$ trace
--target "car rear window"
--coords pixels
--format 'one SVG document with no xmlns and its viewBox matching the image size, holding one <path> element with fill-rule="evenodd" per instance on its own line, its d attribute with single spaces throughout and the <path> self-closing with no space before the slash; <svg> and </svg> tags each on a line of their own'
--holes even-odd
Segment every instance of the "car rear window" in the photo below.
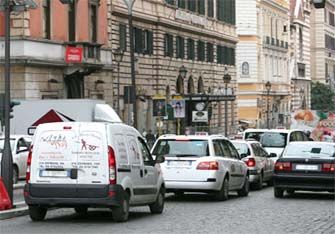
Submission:
<svg viewBox="0 0 335 234">
<path fill-rule="evenodd" d="M 208 156 L 209 154 L 208 141 L 206 140 L 189 140 L 185 141 L 185 140 L 180 141 L 172 139 L 168 139 L 170 140 L 159 140 L 155 147 L 153 151 L 153 155 L 163 155 L 171 157 L 179 157 L 196 156 L 194 157 L 203 156 Z"/>
<path fill-rule="evenodd" d="M 286 146 L 287 140 L 287 133 L 271 132 L 267 132 L 263 134 L 260 140 L 260 144 L 261 143 L 263 147 L 277 147 L 282 148 Z"/>
<path fill-rule="evenodd" d="M 244 154 L 249 155 L 250 155 L 250 151 L 248 145 L 244 143 L 241 143 L 233 142 L 233 144 L 237 150 L 240 155 Z"/>
<path fill-rule="evenodd" d="M 291 144 L 289 145 L 288 145 L 284 152 L 282 157 L 301 157 L 306 158 L 321 157 L 319 158 L 326 157 L 334 157 L 335 155 L 335 147 L 334 145 L 330 145 L 310 144 Z"/>
<path fill-rule="evenodd" d="M 253 139 L 257 141 L 260 141 L 261 138 L 264 133 L 265 132 L 246 132 L 245 134 L 245 138 L 243 139 Z"/>
</svg>

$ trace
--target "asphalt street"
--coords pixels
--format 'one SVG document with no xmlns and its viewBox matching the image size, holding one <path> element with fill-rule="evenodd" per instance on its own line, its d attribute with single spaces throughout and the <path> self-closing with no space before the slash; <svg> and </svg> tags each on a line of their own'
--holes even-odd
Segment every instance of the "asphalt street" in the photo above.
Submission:
<svg viewBox="0 0 335 234">
<path fill-rule="evenodd" d="M 0 221 L 0 229 L 2 234 L 9 233 L 79 233 L 163 233 L 277 233 L 300 233 L 307 234 L 324 233 L 335 234 L 335 200 L 333 194 L 325 193 L 299 193 L 280 199 L 273 198 L 273 187 L 267 187 L 260 191 L 252 191 L 247 198 L 239 198 L 235 193 L 231 193 L 229 200 L 224 202 L 213 201 L 211 197 L 200 194 L 189 194 L 179 197 L 169 194 L 167 199 L 164 213 L 160 215 L 151 215 L 148 207 L 139 207 L 131 208 L 129 221 L 125 223 L 117 223 L 113 222 L 110 210 L 98 209 L 90 210 L 87 216 L 80 216 L 74 213 L 73 209 L 60 209 L 49 211 L 44 222 L 32 222 L 28 216 L 19 217 L 8 220 Z"/>
</svg>

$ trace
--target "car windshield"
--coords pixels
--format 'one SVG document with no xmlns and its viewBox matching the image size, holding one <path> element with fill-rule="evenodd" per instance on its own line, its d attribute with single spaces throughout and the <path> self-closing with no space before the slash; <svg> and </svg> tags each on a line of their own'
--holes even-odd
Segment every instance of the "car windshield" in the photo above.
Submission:
<svg viewBox="0 0 335 234">
<path fill-rule="evenodd" d="M 335 156 L 335 147 L 334 145 L 330 145 L 310 144 L 292 144 L 288 145 L 284 152 L 282 157 L 295 157 L 312 158 L 333 157 Z"/>
<path fill-rule="evenodd" d="M 260 141 L 261 138 L 264 133 L 265 132 L 246 132 L 245 135 L 245 139 L 253 139 L 257 141 Z"/>
<path fill-rule="evenodd" d="M 0 138 L 0 153 L 4 152 L 3 151 L 4 145 L 4 141 L 5 141 L 3 137 L 1 140 Z M 15 140 L 14 139 L 10 139 L 10 143 L 12 151 L 14 148 Z"/>
<path fill-rule="evenodd" d="M 260 140 L 260 144 L 261 143 L 263 147 L 277 147 L 282 148 L 286 146 L 287 137 L 287 133 L 271 132 L 267 132 L 263 134 Z"/>
<path fill-rule="evenodd" d="M 237 150 L 240 155 L 244 154 L 246 155 L 250 155 L 250 151 L 248 145 L 244 143 L 241 143 L 233 142 L 233 144 Z"/>
<path fill-rule="evenodd" d="M 205 156 L 209 155 L 208 142 L 207 140 L 189 140 L 185 141 L 185 140 L 180 141 L 178 140 L 171 139 L 167 140 L 160 140 L 156 145 L 153 151 L 153 155 L 163 155 L 171 157 L 182 157 L 193 156 L 197 157 L 201 156 Z"/>
</svg>

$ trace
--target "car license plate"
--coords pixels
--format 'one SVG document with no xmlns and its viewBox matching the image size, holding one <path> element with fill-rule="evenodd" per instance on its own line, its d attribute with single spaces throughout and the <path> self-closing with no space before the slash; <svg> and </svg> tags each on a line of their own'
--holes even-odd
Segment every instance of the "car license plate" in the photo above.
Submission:
<svg viewBox="0 0 335 234">
<path fill-rule="evenodd" d="M 68 177 L 69 175 L 68 171 L 64 170 L 41 170 L 40 173 L 40 177 Z"/>
<path fill-rule="evenodd" d="M 191 165 L 191 161 L 168 161 L 168 166 L 182 167 L 189 166 Z"/>
<path fill-rule="evenodd" d="M 310 170 L 315 171 L 319 169 L 318 165 L 296 165 L 296 170 Z"/>
</svg>

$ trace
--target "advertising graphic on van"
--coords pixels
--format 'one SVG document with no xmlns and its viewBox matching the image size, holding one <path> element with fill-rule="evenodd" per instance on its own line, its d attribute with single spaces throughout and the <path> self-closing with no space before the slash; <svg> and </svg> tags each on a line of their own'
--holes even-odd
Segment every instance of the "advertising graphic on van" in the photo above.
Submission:
<svg viewBox="0 0 335 234">
<path fill-rule="evenodd" d="M 56 149 L 59 148 L 67 148 L 67 144 L 66 137 L 64 135 L 60 134 L 54 135 L 55 134 L 51 134 L 45 137 L 41 137 L 41 141 L 46 143 L 50 145 L 50 146 L 54 146 Z"/>
</svg>

